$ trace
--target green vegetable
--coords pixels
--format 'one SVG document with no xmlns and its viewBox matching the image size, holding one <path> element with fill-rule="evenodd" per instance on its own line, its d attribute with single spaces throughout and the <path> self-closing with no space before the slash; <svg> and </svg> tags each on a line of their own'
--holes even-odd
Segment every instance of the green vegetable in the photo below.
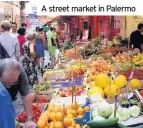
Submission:
<svg viewBox="0 0 143 128">
<path fill-rule="evenodd" d="M 123 122 L 123 118 L 117 111 L 116 115 L 117 119 L 118 117 L 119 119 L 118 123 L 122 123 Z M 109 117 L 108 119 L 114 118 L 114 113 L 112 113 Z"/>
<path fill-rule="evenodd" d="M 97 116 L 92 119 L 95 121 L 105 120 L 105 118 L 101 116 Z"/>
<path fill-rule="evenodd" d="M 92 118 L 93 118 L 99 115 L 97 111 L 97 108 L 93 108 L 95 109 L 92 111 Z"/>
<path fill-rule="evenodd" d="M 16 128 L 20 126 L 20 123 L 17 121 L 15 121 Z"/>
<path fill-rule="evenodd" d="M 112 108 L 110 104 L 106 103 L 104 104 L 102 104 L 97 107 L 97 111 L 99 115 L 100 116 L 104 116 L 102 117 L 108 118 L 112 113 Z"/>
<path fill-rule="evenodd" d="M 122 116 L 124 121 L 128 120 L 129 119 L 131 115 L 130 116 L 130 112 L 128 108 L 122 108 L 118 111 L 121 116 Z"/>
<path fill-rule="evenodd" d="M 131 116 L 134 117 L 138 117 L 140 114 L 140 108 L 139 107 L 135 105 L 136 106 L 133 106 L 129 108 Z"/>
<path fill-rule="evenodd" d="M 116 125 L 119 120 L 119 118 L 115 117 L 116 118 L 102 120 L 98 121 L 91 121 L 86 124 L 91 128 L 106 128 L 111 127 Z"/>
</svg>

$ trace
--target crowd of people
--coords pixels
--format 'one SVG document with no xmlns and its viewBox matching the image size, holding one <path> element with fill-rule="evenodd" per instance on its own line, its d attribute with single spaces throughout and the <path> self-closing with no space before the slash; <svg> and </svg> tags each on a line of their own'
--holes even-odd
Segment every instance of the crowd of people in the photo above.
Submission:
<svg viewBox="0 0 143 128">
<path fill-rule="evenodd" d="M 55 56 L 56 49 L 59 49 L 58 40 L 55 28 L 51 27 L 49 31 L 45 34 L 45 33 L 41 27 L 35 28 L 35 33 L 34 31 L 28 32 L 26 31 L 27 26 L 25 23 L 21 24 L 21 28 L 17 28 L 17 24 L 14 22 L 3 21 L 1 24 L 0 46 L 0 102 L 1 103 L 0 108 L 0 128 L 15 128 L 15 118 L 16 116 L 14 108 L 13 103 L 17 98 L 18 91 L 21 95 L 23 100 L 25 112 L 26 112 L 27 120 L 25 124 L 25 128 L 31 128 L 36 125 L 35 124 L 32 120 L 33 116 L 32 107 L 32 100 L 30 92 L 30 86 L 33 86 L 38 80 L 39 82 L 39 75 L 41 78 L 43 74 L 44 62 L 44 53 L 45 47 L 47 48 L 50 54 L 51 63 L 50 65 L 52 69 L 56 65 Z"/>
</svg>

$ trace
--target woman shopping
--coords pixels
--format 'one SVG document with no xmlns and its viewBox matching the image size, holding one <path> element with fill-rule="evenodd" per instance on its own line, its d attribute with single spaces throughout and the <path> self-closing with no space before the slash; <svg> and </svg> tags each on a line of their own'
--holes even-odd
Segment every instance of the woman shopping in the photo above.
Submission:
<svg viewBox="0 0 143 128">
<path fill-rule="evenodd" d="M 34 47 L 36 38 L 36 34 L 31 32 L 32 33 L 28 33 L 27 36 L 27 41 L 23 46 L 23 55 L 24 57 L 23 62 L 23 66 L 26 72 L 29 82 L 29 83 L 32 87 L 38 80 L 37 71 L 37 65 L 35 59 L 35 49 Z"/>
<path fill-rule="evenodd" d="M 36 41 L 35 47 L 36 57 L 37 62 L 38 66 L 38 68 L 41 72 L 43 75 L 43 71 L 44 59 L 44 45 L 46 41 L 44 35 L 44 33 L 43 28 L 38 28 L 37 32 Z"/>
</svg>

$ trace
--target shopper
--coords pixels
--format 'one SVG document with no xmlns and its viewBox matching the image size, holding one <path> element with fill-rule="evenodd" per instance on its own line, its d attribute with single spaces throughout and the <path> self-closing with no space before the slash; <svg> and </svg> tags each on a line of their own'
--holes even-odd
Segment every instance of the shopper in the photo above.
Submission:
<svg viewBox="0 0 143 128">
<path fill-rule="evenodd" d="M 19 28 L 18 33 L 19 34 L 17 38 L 18 38 L 20 47 L 20 51 L 21 57 L 23 55 L 23 51 L 22 47 L 26 41 L 25 35 L 26 29 L 24 28 Z"/>
<path fill-rule="evenodd" d="M 21 26 L 21 27 L 26 29 L 27 28 L 27 24 L 26 23 L 22 23 Z"/>
<path fill-rule="evenodd" d="M 6 90 L 2 84 L 0 84 L 0 95 L 1 93 L 0 98 L 0 104 L 1 102 L 0 109 L 0 128 L 15 128 L 15 119 L 16 115 L 15 117 L 15 112 L 12 102 L 10 95 L 7 90 Z"/>
<path fill-rule="evenodd" d="M 2 59 L 0 62 L 0 81 L 3 86 L 7 89 L 13 101 L 16 100 L 16 96 L 19 91 L 22 97 L 23 97 L 24 107 L 27 117 L 27 122 L 25 123 L 26 127 L 27 128 L 28 128 L 31 126 L 35 126 L 35 124 L 32 120 L 33 116 L 32 107 L 32 100 L 30 94 L 29 86 L 27 77 L 25 72 L 23 68 L 20 64 L 20 63 L 15 60 L 16 59 L 9 58 L 5 58 L 7 59 Z M 10 127 L 0 127 L 1 128 L 14 128 L 13 125 L 14 127 L 13 121 L 15 118 L 14 110 L 11 104 L 12 101 L 10 99 L 8 95 L 5 90 L 1 87 L 5 92 L 5 94 L 8 96 L 2 97 L 6 99 L 5 100 L 0 106 L 0 108 L 3 107 L 6 107 L 2 109 L 4 110 L 3 111 L 1 115 L 0 113 L 0 118 L 2 119 L 0 122 L 1 125 L 2 121 L 2 120 L 6 120 L 3 122 L 5 126 L 9 125 L 7 124 L 11 124 L 11 126 Z M 2 115 L 3 114 L 4 114 L 3 118 L 1 117 Z M 4 105 L 8 105 L 9 106 L 4 106 Z M 10 114 L 5 114 L 8 113 Z M 1 109 L 0 110 L 1 111 L 2 111 Z M 9 109 L 6 109 L 7 108 Z"/>
<path fill-rule="evenodd" d="M 139 51 L 142 51 L 141 46 L 142 43 L 143 45 L 143 34 L 142 36 L 143 28 L 143 24 L 141 23 L 139 24 L 138 25 L 137 30 L 131 33 L 130 37 L 130 41 L 133 46 L 133 49 L 137 48 L 141 50 Z"/>
<path fill-rule="evenodd" d="M 18 61 L 19 61 L 20 53 L 20 48 L 18 40 L 16 37 L 12 36 L 9 32 L 11 28 L 11 24 L 7 21 L 3 21 L 1 25 L 1 30 L 2 32 L 0 36 L 0 42 L 1 44 L 5 49 L 10 57 L 10 58 L 14 58 Z"/>
<path fill-rule="evenodd" d="M 55 64 L 55 52 L 58 47 L 57 39 L 56 30 L 56 29 L 51 27 L 49 32 L 48 33 L 47 37 L 48 43 L 48 49 L 50 53 L 51 61 L 51 67 L 54 68 Z"/>
<path fill-rule="evenodd" d="M 38 30 L 37 34 L 35 47 L 36 57 L 37 62 L 38 66 L 38 69 L 43 73 L 44 58 L 44 45 L 46 42 L 44 35 L 44 33 L 43 28 L 38 28 L 37 32 Z"/>
<path fill-rule="evenodd" d="M 29 32 L 27 35 L 27 41 L 23 46 L 23 54 L 24 58 L 22 62 L 28 78 L 29 82 L 29 83 L 32 87 L 38 80 L 37 73 L 37 66 L 35 58 L 35 52 L 34 45 L 36 38 L 36 34 L 32 32 Z"/>
<path fill-rule="evenodd" d="M 16 22 L 12 22 L 11 25 L 11 34 L 16 37 L 18 36 L 17 29 L 17 23 Z"/>
</svg>

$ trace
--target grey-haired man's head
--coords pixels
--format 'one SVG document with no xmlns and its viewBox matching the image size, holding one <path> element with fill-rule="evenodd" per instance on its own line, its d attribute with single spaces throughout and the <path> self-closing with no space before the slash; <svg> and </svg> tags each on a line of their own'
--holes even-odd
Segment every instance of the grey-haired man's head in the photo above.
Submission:
<svg viewBox="0 0 143 128">
<path fill-rule="evenodd" d="M 14 59 L 10 58 L 5 58 L 7 59 L 0 60 L 0 80 L 4 87 L 5 86 L 6 88 L 10 88 L 18 79 L 20 71 L 20 65 L 18 61 Z"/>
</svg>

